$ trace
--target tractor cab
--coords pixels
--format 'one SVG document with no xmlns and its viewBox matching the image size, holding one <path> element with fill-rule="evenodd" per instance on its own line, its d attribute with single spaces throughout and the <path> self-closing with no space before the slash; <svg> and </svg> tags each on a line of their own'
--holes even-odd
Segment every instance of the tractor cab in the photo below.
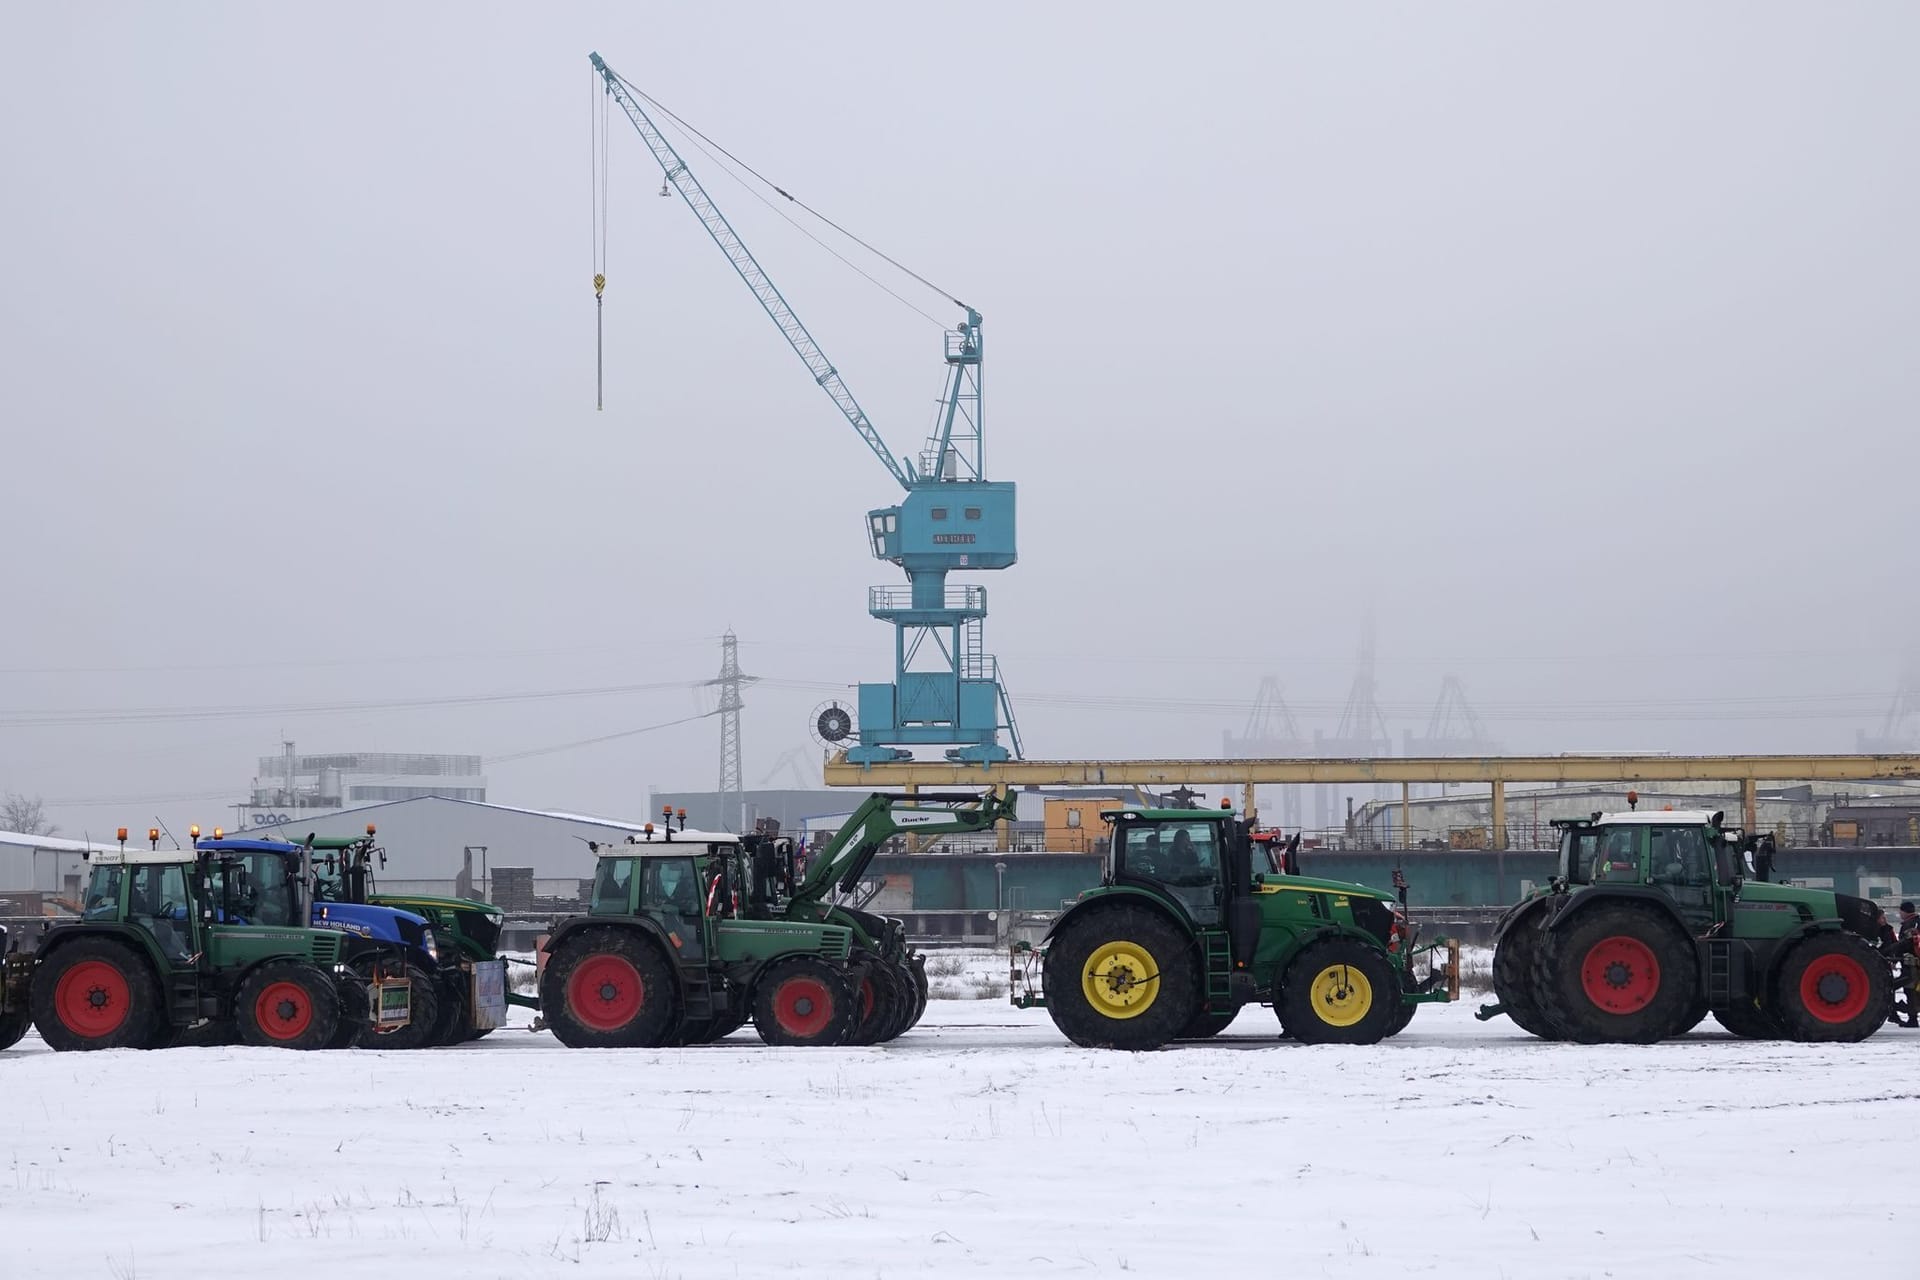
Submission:
<svg viewBox="0 0 1920 1280">
<path fill-rule="evenodd" d="M 588 916 L 647 919 L 659 928 L 680 962 L 705 962 L 713 946 L 712 923 L 736 915 L 740 880 L 740 837 L 730 833 L 667 828 L 657 831 L 649 823 L 641 835 L 619 844 L 589 844 L 597 859 Z"/>
<path fill-rule="evenodd" d="M 1555 880 L 1561 886 L 1600 886 L 1649 890 L 1670 900 L 1696 935 L 1728 919 L 1745 886 L 1764 884 L 1771 879 L 1775 850 L 1771 834 L 1752 836 L 1724 825 L 1724 812 L 1663 810 L 1593 815 L 1589 818 L 1553 821 L 1561 836 Z"/>
<path fill-rule="evenodd" d="M 1194 924 L 1203 927 L 1223 924 L 1230 897 L 1244 897 L 1250 887 L 1250 850 L 1245 826 L 1228 810 L 1170 809 L 1132 809 L 1102 812 L 1101 817 L 1111 824 L 1105 880 L 1108 884 L 1141 886 L 1177 902 Z"/>
</svg>

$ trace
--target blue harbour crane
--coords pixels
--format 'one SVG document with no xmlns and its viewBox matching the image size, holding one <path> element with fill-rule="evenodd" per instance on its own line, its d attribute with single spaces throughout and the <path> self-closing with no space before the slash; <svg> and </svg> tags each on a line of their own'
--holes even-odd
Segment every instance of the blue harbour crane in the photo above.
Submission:
<svg viewBox="0 0 1920 1280">
<path fill-rule="evenodd" d="M 895 628 L 895 669 L 892 683 L 859 683 L 856 721 L 835 704 L 820 712 L 815 730 L 830 744 L 844 744 L 850 763 L 877 764 L 912 758 L 914 747 L 944 747 L 948 760 L 989 764 L 1020 755 L 1018 731 L 996 658 L 984 651 L 985 586 L 947 581 L 954 571 L 1005 569 L 1017 562 L 1014 483 L 986 480 L 983 457 L 983 343 L 981 313 L 939 291 L 963 313 L 958 325 L 945 333 L 946 387 L 932 431 L 917 458 L 894 455 L 837 370 L 642 104 L 694 132 L 593 54 L 590 60 L 608 98 L 623 110 L 661 167 L 665 180 L 685 201 L 819 385 L 868 448 L 905 492 L 896 504 L 868 511 L 867 524 L 872 554 L 905 570 L 907 585 L 870 587 L 868 613 Z M 816 213 L 820 219 L 931 289 L 930 283 Z M 779 196 L 807 208 L 787 192 L 767 183 Z M 596 275 L 596 299 L 604 285 Z"/>
</svg>

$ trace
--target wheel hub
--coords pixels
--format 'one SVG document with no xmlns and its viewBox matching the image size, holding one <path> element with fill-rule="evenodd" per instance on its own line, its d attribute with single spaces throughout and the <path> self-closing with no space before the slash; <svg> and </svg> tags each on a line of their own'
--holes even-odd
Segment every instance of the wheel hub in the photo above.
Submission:
<svg viewBox="0 0 1920 1280">
<path fill-rule="evenodd" d="M 103 1009 L 109 1004 L 109 996 L 103 988 L 97 986 L 90 988 L 87 998 L 89 1005 L 96 1009 Z"/>
<path fill-rule="evenodd" d="M 298 1010 L 294 1002 L 283 998 L 275 1007 L 275 1015 L 283 1021 L 291 1021 L 297 1016 Z"/>
<path fill-rule="evenodd" d="M 604 1002 L 611 1002 L 618 998 L 619 992 L 615 985 L 609 982 L 603 982 L 599 989 L 599 997 Z"/>
<path fill-rule="evenodd" d="M 1829 1004 L 1837 1005 L 1846 1000 L 1850 990 L 1849 985 L 1845 978 L 1836 973 L 1828 973 L 1818 978 L 1817 991 L 1820 999 Z"/>
<path fill-rule="evenodd" d="M 805 996 L 800 996 L 795 999 L 793 1003 L 794 1012 L 802 1018 L 812 1014 L 815 1006 L 813 1000 Z"/>
<path fill-rule="evenodd" d="M 1154 1004 L 1158 991 L 1158 974 L 1146 949 L 1131 942 L 1117 941 L 1095 948 L 1082 975 L 1082 992 L 1089 1005 L 1104 1016 L 1119 1019 L 1133 1018 Z"/>
<path fill-rule="evenodd" d="M 1593 943 L 1582 960 L 1578 974 L 1583 994 L 1598 1012 L 1625 1017 L 1639 1012 L 1654 1002 L 1661 989 L 1661 974 L 1659 961 L 1652 947 L 1642 938 L 1626 933 L 1601 938 Z"/>
</svg>

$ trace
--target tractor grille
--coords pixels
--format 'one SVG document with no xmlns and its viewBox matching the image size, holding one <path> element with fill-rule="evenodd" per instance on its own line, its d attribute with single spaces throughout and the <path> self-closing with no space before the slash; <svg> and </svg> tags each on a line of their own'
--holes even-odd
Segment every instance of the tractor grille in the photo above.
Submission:
<svg viewBox="0 0 1920 1280">
<path fill-rule="evenodd" d="M 344 935 L 330 930 L 315 930 L 310 933 L 312 957 L 315 964 L 325 968 L 330 968 L 338 962 Z"/>
<path fill-rule="evenodd" d="M 852 935 L 851 931 L 841 927 L 824 930 L 817 949 L 819 955 L 832 959 L 845 959 L 850 956 Z"/>
</svg>

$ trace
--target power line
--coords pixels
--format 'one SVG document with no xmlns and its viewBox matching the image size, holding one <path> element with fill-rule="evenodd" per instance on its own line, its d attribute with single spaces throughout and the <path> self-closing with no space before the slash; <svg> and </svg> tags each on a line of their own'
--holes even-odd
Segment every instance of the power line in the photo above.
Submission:
<svg viewBox="0 0 1920 1280">
<path fill-rule="evenodd" d="M 52 709 L 0 711 L 0 727 L 14 728 L 65 725 L 104 725 L 201 721 L 257 717 L 363 713 L 472 705 L 486 705 L 621 696 L 635 693 L 698 688 L 702 681 L 676 681 L 579 688 L 363 701 L 209 707 L 114 708 Z"/>
</svg>

